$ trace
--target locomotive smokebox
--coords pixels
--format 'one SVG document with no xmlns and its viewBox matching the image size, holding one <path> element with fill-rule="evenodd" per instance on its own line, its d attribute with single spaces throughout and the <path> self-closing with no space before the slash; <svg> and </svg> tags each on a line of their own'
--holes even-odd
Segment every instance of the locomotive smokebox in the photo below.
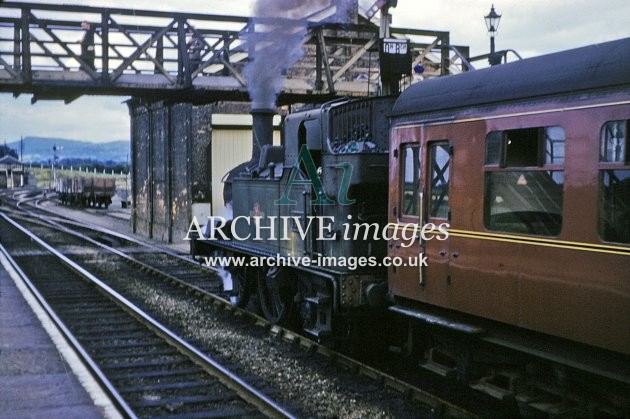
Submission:
<svg viewBox="0 0 630 419">
<path fill-rule="evenodd" d="M 273 109 L 260 107 L 252 107 L 251 114 L 253 119 L 252 123 L 253 127 L 252 150 L 252 159 L 251 161 L 256 163 L 259 161 L 262 148 L 266 145 L 273 145 L 273 118 L 276 112 Z"/>
</svg>

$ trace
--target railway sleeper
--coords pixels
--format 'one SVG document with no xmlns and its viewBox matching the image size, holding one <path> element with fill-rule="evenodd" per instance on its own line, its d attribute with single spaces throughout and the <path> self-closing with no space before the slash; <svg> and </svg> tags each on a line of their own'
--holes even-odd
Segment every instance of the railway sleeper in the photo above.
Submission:
<svg viewBox="0 0 630 419">
<path fill-rule="evenodd" d="M 425 360 L 420 362 L 419 366 L 424 369 L 439 375 L 448 379 L 456 379 L 457 375 L 457 366 L 456 361 L 447 354 L 434 347 L 435 348 L 430 348 L 426 351 Z"/>
<path fill-rule="evenodd" d="M 577 395 L 569 393 L 560 387 L 537 381 L 529 383 L 526 391 L 517 395 L 516 400 L 519 404 L 521 410 L 530 411 L 534 413 L 544 413 L 550 416 L 570 415 L 573 416 L 588 416 L 588 408 L 580 399 Z"/>
<path fill-rule="evenodd" d="M 612 383 L 606 379 L 547 360 L 512 351 L 483 342 L 480 334 L 465 334 L 458 330 L 447 330 L 433 322 L 429 324 L 414 318 L 397 331 L 397 337 L 389 341 L 393 343 L 389 348 L 390 353 L 400 355 L 402 364 L 408 364 L 410 360 L 415 359 L 419 368 L 444 378 L 447 383 L 464 385 L 479 393 L 499 401 L 508 411 L 528 417 L 630 417 L 630 396 L 625 385 Z"/>
<path fill-rule="evenodd" d="M 597 385 L 589 382 L 588 377 L 559 365 L 544 361 L 533 360 L 516 355 L 513 363 L 500 362 L 501 353 L 487 352 L 482 351 L 474 353 L 469 368 L 473 375 L 468 383 L 469 387 L 502 402 L 512 404 L 522 416 L 571 417 L 598 417 L 602 416 L 619 417 L 628 417 L 619 400 L 610 400 L 605 396 L 598 396 L 594 391 Z M 498 356 L 496 363 L 488 363 L 488 357 Z M 479 376 L 480 370 L 487 372 Z"/>
<path fill-rule="evenodd" d="M 571 417 L 628 417 L 622 406 L 629 400 L 611 400 L 606 390 L 599 396 L 595 392 L 598 385 L 590 382 L 588 377 L 577 371 L 570 371 L 564 366 L 545 361 L 536 360 L 514 354 L 514 358 L 506 363 L 505 354 L 485 347 L 462 347 L 458 353 L 443 353 L 436 349 L 432 350 L 432 362 L 452 367 L 447 379 L 455 377 L 472 389 L 514 407 L 522 416 Z M 463 367 L 461 359 L 466 359 L 467 363 Z M 451 345 L 448 350 L 453 350 Z"/>
<path fill-rule="evenodd" d="M 630 417 L 630 399 L 627 392 L 615 392 L 607 385 L 577 372 L 573 372 L 563 367 L 550 364 L 531 363 L 526 366 L 527 376 L 527 382 L 525 390 L 516 395 L 516 400 L 521 411 L 538 415 L 542 413 L 551 417 L 563 416 L 574 417 Z"/>
<path fill-rule="evenodd" d="M 483 377 L 477 381 L 469 384 L 471 388 L 489 395 L 494 398 L 504 401 L 513 400 L 515 399 L 519 384 L 523 377 L 518 372 L 508 371 L 498 371 L 494 370 L 487 376 Z"/>
</svg>

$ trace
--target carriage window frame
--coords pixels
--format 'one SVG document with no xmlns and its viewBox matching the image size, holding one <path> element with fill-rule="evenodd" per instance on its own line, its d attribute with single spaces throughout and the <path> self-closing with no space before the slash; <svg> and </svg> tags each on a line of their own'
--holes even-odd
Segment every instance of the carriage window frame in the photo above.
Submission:
<svg viewBox="0 0 630 419">
<path fill-rule="evenodd" d="M 601 126 L 599 134 L 598 195 L 597 229 L 599 237 L 603 242 L 614 243 L 630 244 L 630 205 L 623 194 L 624 190 L 617 190 L 623 187 L 630 188 L 630 152 L 629 148 L 630 126 L 630 119 L 608 120 Z M 610 129 L 612 124 L 621 124 L 624 130 L 623 135 L 623 148 L 616 152 L 609 149 L 611 138 L 607 134 L 617 134 Z M 618 185 L 613 185 L 614 181 Z M 622 196 L 618 196 L 619 191 Z"/>
<path fill-rule="evenodd" d="M 555 125 L 498 130 L 487 132 L 485 144 L 484 179 L 484 225 L 487 230 L 491 231 L 549 237 L 560 236 L 563 224 L 564 174 L 566 132 L 562 126 Z"/>
<path fill-rule="evenodd" d="M 451 177 L 452 159 L 452 149 L 449 140 L 438 140 L 427 143 L 428 155 L 428 172 L 427 176 L 428 182 L 427 201 L 428 209 L 427 213 L 429 218 L 434 219 L 442 219 L 449 220 L 451 213 L 449 198 Z M 446 164 L 440 168 L 437 156 L 438 148 L 442 148 L 442 151 L 446 153 L 447 159 Z M 441 194 L 438 203 L 433 192 L 439 188 L 446 192 Z M 437 185 L 439 181 L 444 181 L 444 185 Z M 436 174 L 438 178 L 435 178 Z"/>
<path fill-rule="evenodd" d="M 422 174 L 421 170 L 422 166 L 422 158 L 421 147 L 419 143 L 405 143 L 400 145 L 400 185 L 399 183 L 400 191 L 399 197 L 400 213 L 400 218 L 417 219 L 421 219 L 422 215 Z M 411 185 L 411 195 L 406 193 L 406 183 L 407 185 L 406 177 L 408 173 L 407 160 L 407 156 L 410 151 L 413 174 L 417 178 L 412 178 Z M 411 212 L 407 211 L 408 205 L 412 205 L 413 211 Z M 408 201 L 407 197 L 411 197 L 411 202 Z"/>
</svg>

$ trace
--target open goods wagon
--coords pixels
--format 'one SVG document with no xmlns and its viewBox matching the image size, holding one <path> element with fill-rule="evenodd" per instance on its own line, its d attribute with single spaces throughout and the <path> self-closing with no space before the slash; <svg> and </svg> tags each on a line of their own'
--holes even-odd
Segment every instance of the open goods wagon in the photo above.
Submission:
<svg viewBox="0 0 630 419">
<path fill-rule="evenodd" d="M 74 206 L 108 208 L 116 191 L 115 179 L 110 177 L 63 177 L 58 179 L 57 184 L 57 190 L 61 204 Z"/>
</svg>

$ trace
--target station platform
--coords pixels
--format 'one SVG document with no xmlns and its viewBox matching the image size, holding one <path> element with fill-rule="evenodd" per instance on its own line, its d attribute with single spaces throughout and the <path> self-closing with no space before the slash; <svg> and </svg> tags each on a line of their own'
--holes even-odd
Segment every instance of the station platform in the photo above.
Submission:
<svg viewBox="0 0 630 419">
<path fill-rule="evenodd" d="M 105 406 L 97 406 L 73 371 L 69 362 L 78 362 L 67 355 L 68 360 L 63 356 L 64 350 L 53 342 L 53 339 L 37 316 L 4 266 L 0 263 L 0 419 L 19 418 L 98 418 L 111 416 Z M 82 377 L 81 382 L 88 382 Z"/>
</svg>

